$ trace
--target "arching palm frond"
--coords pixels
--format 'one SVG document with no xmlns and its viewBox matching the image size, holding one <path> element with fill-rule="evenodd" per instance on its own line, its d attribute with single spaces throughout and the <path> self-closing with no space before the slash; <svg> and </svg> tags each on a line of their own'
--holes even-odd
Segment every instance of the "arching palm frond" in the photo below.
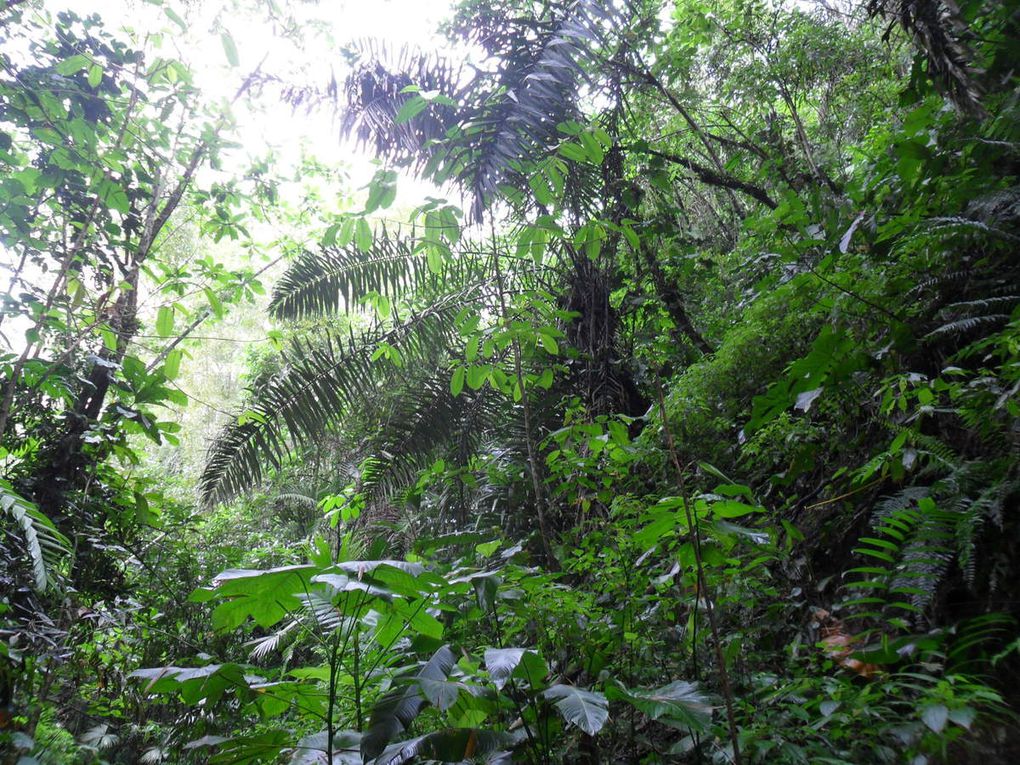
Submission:
<svg viewBox="0 0 1020 765">
<path fill-rule="evenodd" d="M 289 453 L 291 445 L 307 443 L 343 419 L 347 412 L 363 403 L 378 386 L 395 384 L 404 374 L 403 367 L 435 368 L 449 347 L 456 313 L 473 297 L 473 289 L 452 293 L 425 310 L 386 330 L 371 330 L 347 341 L 328 334 L 316 345 L 297 341 L 287 354 L 281 371 L 260 382 L 251 392 L 251 402 L 246 412 L 227 426 L 211 448 L 200 483 L 201 496 L 205 502 L 223 501 L 259 483 L 263 477 L 263 461 L 278 468 Z M 390 348 L 400 355 L 400 366 L 371 358 L 379 348 Z"/>
<path fill-rule="evenodd" d="M 354 246 L 325 248 L 319 251 L 305 251 L 289 268 L 274 289 L 269 311 L 278 319 L 300 319 L 342 311 L 349 312 L 361 297 L 374 292 L 392 299 L 409 294 L 441 294 L 451 283 L 465 285 L 482 278 L 486 271 L 485 265 L 467 251 L 459 252 L 455 259 L 433 272 L 415 237 L 377 236 L 368 252 Z"/>
<path fill-rule="evenodd" d="M 437 103 L 429 104 L 411 118 L 398 120 L 401 111 L 416 95 L 407 88 L 440 94 L 457 103 L 464 101 L 470 78 L 466 77 L 461 64 L 438 55 L 409 46 L 394 49 L 379 41 L 365 40 L 356 44 L 352 52 L 357 61 L 341 87 L 344 101 L 340 109 L 340 130 L 344 136 L 353 137 L 360 145 L 371 148 L 376 156 L 404 166 L 423 167 L 430 159 L 437 143 L 446 138 L 448 132 L 461 118 L 459 108 Z"/>
<path fill-rule="evenodd" d="M 977 81 L 965 39 L 968 32 L 954 3 L 931 0 L 869 0 L 867 8 L 871 15 L 880 15 L 899 25 L 908 33 L 927 60 L 929 72 L 936 87 L 947 95 L 957 106 L 977 114 L 983 111 L 980 103 L 981 89 Z"/>
<path fill-rule="evenodd" d="M 558 143 L 562 137 L 556 126 L 579 117 L 578 97 L 586 66 L 592 62 L 602 32 L 601 25 L 613 13 L 605 3 L 584 1 L 573 4 L 559 17 L 551 19 L 539 29 L 529 28 L 511 32 L 506 43 L 512 49 L 505 52 L 505 63 L 496 87 L 465 124 L 464 138 L 451 154 L 447 163 L 460 184 L 472 192 L 472 218 L 479 221 L 488 202 L 526 159 L 540 157 Z"/>
<path fill-rule="evenodd" d="M 499 420 L 500 409 L 490 387 L 474 391 L 468 389 L 456 397 L 450 392 L 449 373 L 443 370 L 406 388 L 401 396 L 397 397 L 384 417 L 373 447 L 379 461 L 372 480 L 374 492 L 390 494 L 405 488 L 412 482 L 418 469 L 437 457 L 451 458 L 462 463 L 485 436 L 487 429 L 493 427 Z"/>
<path fill-rule="evenodd" d="M 397 56 L 378 44 L 361 46 L 360 60 L 341 88 L 346 101 L 342 107 L 341 132 L 374 149 L 377 156 L 413 167 L 442 182 L 453 180 L 471 196 L 471 218 L 477 222 L 500 185 L 511 181 L 524 163 L 553 149 L 561 139 L 557 126 L 580 115 L 578 100 L 586 69 L 592 67 L 607 29 L 614 28 L 612 7 L 595 0 L 584 0 L 552 8 L 549 17 L 536 25 L 507 24 L 499 37 L 486 37 L 486 48 L 500 64 L 495 72 L 476 71 L 468 78 L 461 66 L 442 58 L 403 48 Z M 420 108 L 401 113 L 416 96 L 408 86 L 447 95 L 456 103 L 419 102 Z"/>
<path fill-rule="evenodd" d="M 51 579 L 50 572 L 71 549 L 70 541 L 36 505 L 21 497 L 7 481 L 0 479 L 0 511 L 16 525 L 24 542 L 24 550 L 31 563 L 35 587 L 40 590 L 45 589 Z"/>
</svg>

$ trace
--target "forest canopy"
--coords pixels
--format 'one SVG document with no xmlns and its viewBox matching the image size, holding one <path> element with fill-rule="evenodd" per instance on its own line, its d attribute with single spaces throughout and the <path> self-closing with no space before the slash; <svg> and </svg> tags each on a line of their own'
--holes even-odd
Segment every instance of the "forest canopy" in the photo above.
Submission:
<svg viewBox="0 0 1020 765">
<path fill-rule="evenodd" d="M 1020 187 L 1020 49 L 1016 0 L 578 0 L 334 3 L 311 0 L 111 0 L 93 11 L 55 0 L 6 0 L 0 8 L 0 686 L 0 763 L 272 763 L 344 765 L 431 763 L 982 764 L 1020 761 Z"/>
</svg>

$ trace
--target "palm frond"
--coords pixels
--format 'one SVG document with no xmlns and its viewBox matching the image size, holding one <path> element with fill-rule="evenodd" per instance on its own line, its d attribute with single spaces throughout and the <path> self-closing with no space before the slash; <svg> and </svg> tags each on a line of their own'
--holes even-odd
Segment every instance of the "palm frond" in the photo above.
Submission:
<svg viewBox="0 0 1020 765">
<path fill-rule="evenodd" d="M 356 64 L 341 86 L 344 102 L 340 107 L 340 128 L 342 135 L 355 138 L 360 145 L 371 148 L 376 156 L 398 164 L 420 168 L 426 164 L 448 132 L 461 118 L 458 108 L 438 104 L 431 104 L 409 119 L 398 121 L 401 110 L 416 94 L 406 90 L 412 87 L 441 94 L 457 102 L 464 100 L 470 79 L 465 77 L 462 64 L 445 57 L 410 46 L 393 48 L 382 42 L 368 39 L 358 42 L 351 49 Z"/>
<path fill-rule="evenodd" d="M 911 37 L 926 59 L 929 71 L 936 87 L 943 92 L 959 107 L 978 114 L 983 112 L 980 102 L 981 89 L 976 81 L 967 48 L 960 30 L 966 30 L 966 26 L 961 20 L 955 3 L 934 2 L 930 0 L 868 0 L 868 10 L 873 15 L 880 15 L 901 26 Z"/>
<path fill-rule="evenodd" d="M 946 322 L 925 335 L 925 339 L 933 339 L 948 336 L 964 335 L 980 327 L 995 326 L 1006 323 L 1011 317 L 1007 314 L 989 314 L 987 315 L 969 316 Z"/>
<path fill-rule="evenodd" d="M 376 155 L 396 163 L 414 167 L 442 183 L 452 179 L 471 195 L 471 218 L 477 222 L 502 183 L 511 182 L 525 162 L 541 156 L 559 144 L 558 124 L 579 117 L 578 98 L 586 67 L 592 67 L 607 31 L 616 28 L 613 6 L 591 0 L 548 6 L 548 17 L 538 24 L 507 23 L 499 36 L 486 36 L 485 46 L 500 65 L 494 73 L 477 70 L 468 78 L 460 64 L 407 47 L 395 52 L 378 43 L 363 43 L 357 52 L 358 63 L 343 85 L 341 132 L 374 149 Z M 408 86 L 452 97 L 455 107 L 431 101 L 412 113 L 400 113 L 415 96 Z"/>
<path fill-rule="evenodd" d="M 472 218 L 479 221 L 488 202 L 525 160 L 542 156 L 560 141 L 557 125 L 579 117 L 578 94 L 585 75 L 585 65 L 592 62 L 602 34 L 602 24 L 612 16 L 611 6 L 590 0 L 582 0 L 565 9 L 562 16 L 550 18 L 543 28 L 523 30 L 509 38 L 510 49 L 497 87 L 492 94 L 462 126 L 465 138 L 446 159 L 447 171 L 472 193 Z"/>
<path fill-rule="evenodd" d="M 50 519 L 34 504 L 23 498 L 6 480 L 0 479 L 0 511 L 20 529 L 20 534 L 24 541 L 24 550 L 31 563 L 35 587 L 40 590 L 45 589 L 51 580 L 50 573 L 71 550 L 71 544 L 67 537 L 59 531 Z"/>
<path fill-rule="evenodd" d="M 307 443 L 342 420 L 347 412 L 361 404 L 378 385 L 395 383 L 405 373 L 393 363 L 376 363 L 371 356 L 380 348 L 389 348 L 401 356 L 401 367 L 434 367 L 449 347 L 456 313 L 473 297 L 476 290 L 470 288 L 448 295 L 428 308 L 387 329 L 374 329 L 346 341 L 328 333 L 318 344 L 296 341 L 286 356 L 283 368 L 251 390 L 251 405 L 237 420 L 229 424 L 211 448 L 200 483 L 202 499 L 208 503 L 225 500 L 259 483 L 263 477 L 263 460 L 277 469 L 289 455 L 291 445 Z"/>
<path fill-rule="evenodd" d="M 449 390 L 449 372 L 443 369 L 425 379 L 412 381 L 394 401 L 392 407 L 384 416 L 371 447 L 375 460 L 374 469 L 363 487 L 374 497 L 390 497 L 414 482 L 418 470 L 440 456 L 462 463 L 484 438 L 487 430 L 497 422 L 502 412 L 497 398 L 488 387 L 475 391 L 467 390 L 455 397 Z"/>
<path fill-rule="evenodd" d="M 342 311 L 350 311 L 361 297 L 370 293 L 378 293 L 392 300 L 407 294 L 433 293 L 448 290 L 451 284 L 464 284 L 480 278 L 485 272 L 484 266 L 465 249 L 435 272 L 428 266 L 427 258 L 414 236 L 388 235 L 383 231 L 381 236 L 375 237 L 371 249 L 365 253 L 354 246 L 325 248 L 319 251 L 306 251 L 293 263 L 274 289 L 269 311 L 278 319 L 300 319 Z"/>
</svg>

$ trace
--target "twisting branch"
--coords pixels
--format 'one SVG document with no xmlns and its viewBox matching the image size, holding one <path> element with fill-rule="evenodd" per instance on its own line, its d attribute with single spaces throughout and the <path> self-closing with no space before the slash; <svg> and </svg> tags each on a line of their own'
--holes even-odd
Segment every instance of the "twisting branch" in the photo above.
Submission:
<svg viewBox="0 0 1020 765">
<path fill-rule="evenodd" d="M 632 146 L 624 147 L 628 150 L 642 153 L 660 158 L 683 167 L 693 173 L 702 182 L 709 185 L 740 192 L 753 198 L 770 209 L 775 209 L 779 206 L 768 194 L 765 190 L 760 187 L 727 174 L 718 172 L 687 158 L 672 153 L 660 151 L 647 147 Z"/>
</svg>

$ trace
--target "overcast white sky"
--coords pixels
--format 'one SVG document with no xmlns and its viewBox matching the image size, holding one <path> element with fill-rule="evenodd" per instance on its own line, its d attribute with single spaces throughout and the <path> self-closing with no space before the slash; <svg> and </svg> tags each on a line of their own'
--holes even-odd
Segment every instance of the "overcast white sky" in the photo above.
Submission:
<svg viewBox="0 0 1020 765">
<path fill-rule="evenodd" d="M 261 5 L 259 12 L 234 11 L 234 0 L 88 0 L 87 13 L 99 13 L 108 25 L 128 29 L 140 40 L 154 33 L 164 33 L 159 53 L 181 59 L 192 67 L 199 90 L 213 98 L 230 98 L 245 76 L 261 64 L 263 71 L 297 83 L 325 86 L 334 70 L 339 79 L 344 61 L 337 51 L 346 43 L 373 37 L 396 47 L 406 43 L 425 48 L 439 48 L 443 42 L 434 35 L 439 24 L 451 14 L 452 0 L 275 0 L 282 16 L 293 15 L 303 31 L 299 40 L 282 38 L 267 15 L 268 0 L 238 0 L 238 5 Z M 272 106 L 268 116 L 237 108 L 239 140 L 247 154 L 260 156 L 268 146 L 275 148 L 284 166 L 298 162 L 302 144 L 319 160 L 349 167 L 355 188 L 365 184 L 374 170 L 369 158 L 349 145 L 341 145 L 328 110 L 293 113 L 286 105 Z M 417 202 L 428 190 L 406 181 L 399 185 L 401 207 Z M 81 0 L 43 0 L 46 7 L 54 11 L 67 9 L 83 15 L 86 11 Z M 234 40 L 240 64 L 236 68 L 229 65 L 222 41 L 224 31 Z M 172 19 L 174 13 L 188 25 L 184 32 Z"/>
</svg>

